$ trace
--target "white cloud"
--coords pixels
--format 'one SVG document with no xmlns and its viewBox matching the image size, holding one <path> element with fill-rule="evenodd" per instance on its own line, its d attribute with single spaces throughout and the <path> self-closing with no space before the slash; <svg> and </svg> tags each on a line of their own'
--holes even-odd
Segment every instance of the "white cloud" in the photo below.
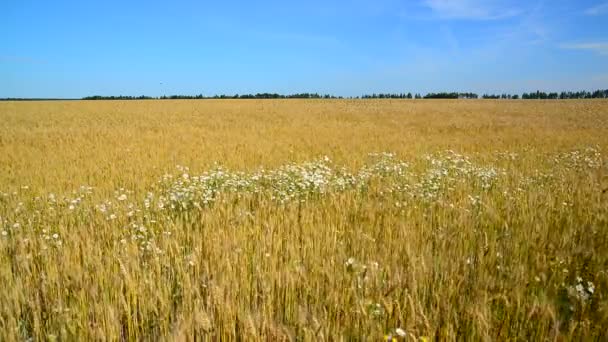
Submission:
<svg viewBox="0 0 608 342">
<path fill-rule="evenodd" d="M 497 1 L 463 0 L 425 0 L 424 4 L 437 14 L 440 18 L 449 19 L 491 20 L 502 19 L 515 16 L 522 13 L 518 10 L 510 7 L 503 2 Z"/>
<path fill-rule="evenodd" d="M 561 48 L 565 49 L 582 50 L 592 51 L 597 53 L 601 55 L 604 55 L 608 56 L 608 43 L 602 42 L 592 42 L 590 43 L 567 44 L 563 44 L 562 43 Z"/>
<path fill-rule="evenodd" d="M 608 2 L 606 2 L 593 7 L 589 8 L 584 12 L 586 15 L 595 16 L 606 14 L 608 14 Z"/>
</svg>

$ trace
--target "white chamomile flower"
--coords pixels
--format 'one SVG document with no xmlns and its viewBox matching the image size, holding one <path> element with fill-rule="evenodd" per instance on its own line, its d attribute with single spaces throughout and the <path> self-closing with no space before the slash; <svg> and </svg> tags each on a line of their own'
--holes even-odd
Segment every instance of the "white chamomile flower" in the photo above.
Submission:
<svg viewBox="0 0 608 342">
<path fill-rule="evenodd" d="M 406 331 L 400 328 L 397 328 L 395 331 L 395 333 L 399 336 L 403 338 L 405 338 L 407 334 Z"/>
</svg>

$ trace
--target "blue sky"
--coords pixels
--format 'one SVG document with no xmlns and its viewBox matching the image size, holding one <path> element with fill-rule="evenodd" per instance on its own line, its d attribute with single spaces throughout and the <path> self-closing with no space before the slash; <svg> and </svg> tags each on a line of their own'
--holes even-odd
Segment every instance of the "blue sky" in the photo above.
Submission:
<svg viewBox="0 0 608 342">
<path fill-rule="evenodd" d="M 537 89 L 551 91 L 608 88 L 608 1 L 425 0 L 275 1 L 40 1 L 19 0 L 4 2 L 0 16 L 0 97 L 80 97 L 89 95 L 236 94 L 267 92 L 289 93 L 314 92 L 351 96 L 375 92 L 408 92 L 459 91 L 520 93 Z"/>
</svg>

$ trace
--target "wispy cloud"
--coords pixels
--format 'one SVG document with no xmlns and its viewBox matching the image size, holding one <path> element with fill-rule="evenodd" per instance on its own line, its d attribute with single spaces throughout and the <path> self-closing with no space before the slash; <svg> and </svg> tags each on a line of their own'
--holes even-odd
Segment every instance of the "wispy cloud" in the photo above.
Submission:
<svg viewBox="0 0 608 342">
<path fill-rule="evenodd" d="M 521 13 L 521 11 L 498 1 L 464 0 L 425 0 L 424 4 L 434 12 L 438 17 L 445 19 L 458 19 L 481 20 L 495 20 L 507 18 L 515 16 Z"/>
<path fill-rule="evenodd" d="M 604 42 L 592 42 L 590 43 L 567 44 L 560 45 L 560 47 L 564 49 L 583 50 L 591 51 L 603 55 L 608 56 L 608 43 Z"/>
<path fill-rule="evenodd" d="M 604 3 L 600 4 L 593 7 L 589 8 L 584 12 L 586 15 L 595 16 L 606 14 L 608 14 L 608 1 Z"/>
<path fill-rule="evenodd" d="M 534 6 L 527 7 L 512 25 L 501 26 L 501 30 L 490 35 L 492 42 L 506 42 L 519 45 L 535 45 L 542 44 L 548 41 L 553 34 L 554 29 L 550 21 L 547 20 L 547 8 L 542 1 L 538 1 Z"/>
</svg>

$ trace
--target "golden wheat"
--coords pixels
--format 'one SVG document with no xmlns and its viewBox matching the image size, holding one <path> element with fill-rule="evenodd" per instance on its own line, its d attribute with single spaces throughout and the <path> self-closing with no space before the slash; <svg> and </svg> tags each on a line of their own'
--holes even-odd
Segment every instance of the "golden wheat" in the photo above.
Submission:
<svg viewBox="0 0 608 342">
<path fill-rule="evenodd" d="M 0 102 L 0 340 L 220 340 L 376 340 L 387 338 L 398 340 L 604 339 L 608 320 L 608 211 L 603 160 L 608 143 L 608 101 L 282 100 L 141 101 Z"/>
</svg>

